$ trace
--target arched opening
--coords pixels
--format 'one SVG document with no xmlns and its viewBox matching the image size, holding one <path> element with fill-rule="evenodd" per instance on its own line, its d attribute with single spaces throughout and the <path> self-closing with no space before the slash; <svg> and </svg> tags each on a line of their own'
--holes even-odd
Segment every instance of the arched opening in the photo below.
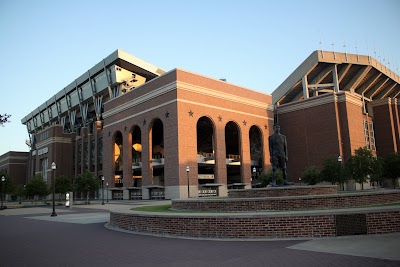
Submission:
<svg viewBox="0 0 400 267">
<path fill-rule="evenodd" d="M 114 175 L 115 187 L 122 187 L 123 185 L 122 178 L 123 180 L 123 140 L 122 133 L 118 131 L 115 135 L 114 142 L 114 158 L 113 156 L 114 162 L 114 170 L 115 168 Z"/>
<path fill-rule="evenodd" d="M 262 139 L 262 135 L 261 131 L 258 126 L 253 125 L 250 129 L 249 131 L 250 151 L 251 165 L 252 179 L 252 184 L 256 184 L 260 173 L 262 173 L 263 163 L 263 151 L 264 151 Z"/>
<path fill-rule="evenodd" d="M 142 151 L 141 132 L 140 127 L 136 126 L 134 126 L 132 132 L 131 131 L 132 143 L 131 151 L 132 155 L 132 179 L 133 179 L 132 183 L 133 187 L 141 187 L 142 185 Z"/>
<path fill-rule="evenodd" d="M 213 122 L 207 117 L 204 116 L 198 119 L 197 126 L 197 144 L 198 166 L 198 184 L 200 185 L 199 196 L 203 196 L 202 189 L 201 185 L 204 185 L 210 183 L 214 183 L 215 172 L 215 165 L 214 142 L 214 129 Z"/>
<path fill-rule="evenodd" d="M 160 119 L 155 119 L 152 124 L 150 131 L 151 151 L 150 150 L 151 160 L 151 174 L 152 172 L 151 181 L 151 185 L 152 187 L 150 191 L 150 199 L 164 199 L 164 133 L 163 124 Z"/>
<path fill-rule="evenodd" d="M 241 183 L 241 179 L 240 144 L 240 135 L 239 128 L 235 122 L 231 121 L 226 124 L 225 129 L 225 139 L 226 149 L 227 171 L 227 180 L 228 186 L 234 184 Z"/>
</svg>

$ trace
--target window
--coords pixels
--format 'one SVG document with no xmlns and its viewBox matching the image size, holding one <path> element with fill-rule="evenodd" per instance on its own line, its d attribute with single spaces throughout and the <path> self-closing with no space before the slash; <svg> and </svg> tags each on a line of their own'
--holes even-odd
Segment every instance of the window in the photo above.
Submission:
<svg viewBox="0 0 400 267">
<path fill-rule="evenodd" d="M 364 129 L 365 143 L 367 148 L 370 149 L 370 140 L 368 127 L 368 123 L 365 119 L 364 122 Z"/>
<path fill-rule="evenodd" d="M 371 150 L 376 151 L 375 139 L 374 134 L 373 122 L 369 122 L 369 134 L 371 146 Z"/>
<path fill-rule="evenodd" d="M 44 181 L 47 181 L 47 174 L 48 162 L 48 158 L 45 158 L 40 160 L 40 169 L 41 175 Z"/>
<path fill-rule="evenodd" d="M 84 168 L 87 169 L 88 169 L 89 165 L 89 157 L 88 152 L 89 154 L 88 146 L 88 142 L 85 142 L 84 145 Z"/>
<path fill-rule="evenodd" d="M 95 144 L 94 139 L 91 139 L 90 144 L 90 157 L 91 165 L 94 166 L 95 164 Z"/>
<path fill-rule="evenodd" d="M 78 144 L 78 150 L 77 154 L 78 160 L 77 158 L 78 163 L 77 161 L 78 165 L 78 168 L 81 168 L 81 164 L 82 152 L 82 145 L 80 144 Z"/>
</svg>

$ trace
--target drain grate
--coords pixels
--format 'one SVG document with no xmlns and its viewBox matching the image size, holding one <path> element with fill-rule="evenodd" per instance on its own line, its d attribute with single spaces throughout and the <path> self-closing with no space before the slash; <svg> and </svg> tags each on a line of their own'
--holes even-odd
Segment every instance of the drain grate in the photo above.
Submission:
<svg viewBox="0 0 400 267">
<path fill-rule="evenodd" d="M 336 230 L 337 236 L 356 235 L 368 234 L 367 233 L 366 215 L 364 214 L 352 214 L 350 215 L 336 215 Z"/>
</svg>

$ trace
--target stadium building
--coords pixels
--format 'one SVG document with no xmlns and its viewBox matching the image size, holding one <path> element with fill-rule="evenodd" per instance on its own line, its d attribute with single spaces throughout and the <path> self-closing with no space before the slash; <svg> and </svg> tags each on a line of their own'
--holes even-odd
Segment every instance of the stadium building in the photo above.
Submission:
<svg viewBox="0 0 400 267">
<path fill-rule="evenodd" d="M 267 139 L 272 128 L 273 116 L 272 99 L 269 95 L 178 69 L 166 73 L 162 70 L 137 58 L 117 50 L 48 100 L 22 120 L 31 135 L 31 175 L 40 174 L 47 181 L 51 172 L 51 163 L 55 162 L 57 166 L 55 176 L 64 175 L 71 177 L 77 177 L 85 171 L 93 172 L 99 177 L 104 176 L 114 199 L 151 198 L 171 198 L 194 197 L 206 195 L 226 195 L 228 187 L 250 188 L 252 178 L 266 170 L 269 160 Z"/>
<path fill-rule="evenodd" d="M 282 131 L 287 137 L 290 156 L 288 167 L 291 179 L 295 181 L 308 166 L 321 166 L 324 160 L 330 157 L 337 157 L 345 162 L 360 147 L 367 146 L 375 155 L 383 157 L 387 154 L 400 151 L 400 100 L 400 94 L 399 75 L 370 56 L 324 51 L 314 51 L 272 94 L 273 102 L 277 107 L 277 112 Z"/>
<path fill-rule="evenodd" d="M 225 196 L 230 188 L 250 188 L 258 176 L 269 169 L 268 137 L 273 131 L 274 119 L 279 121 L 283 133 L 287 136 L 289 152 L 288 172 L 290 180 L 296 182 L 305 168 L 312 165 L 320 166 L 325 158 L 340 156 L 344 160 L 348 159 L 356 149 L 366 145 L 379 156 L 398 151 L 400 143 L 399 106 L 399 76 L 370 56 L 366 56 L 324 51 L 315 51 L 270 95 L 179 69 L 166 72 L 155 66 L 118 49 L 22 119 L 31 137 L 28 176 L 39 174 L 48 181 L 52 162 L 57 163 L 56 176 L 65 175 L 73 179 L 86 171 L 92 172 L 99 177 L 103 176 L 114 199 L 143 199 L 200 197 L 212 195 Z"/>
</svg>

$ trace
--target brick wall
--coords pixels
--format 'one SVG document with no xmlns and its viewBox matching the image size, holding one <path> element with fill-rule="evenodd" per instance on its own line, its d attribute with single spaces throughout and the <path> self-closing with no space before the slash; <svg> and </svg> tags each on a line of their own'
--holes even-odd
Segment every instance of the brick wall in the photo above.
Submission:
<svg viewBox="0 0 400 267">
<path fill-rule="evenodd" d="M 340 208 L 344 208 L 370 206 L 373 202 L 373 204 L 397 203 L 400 202 L 400 190 L 391 190 L 389 191 L 384 191 L 363 193 L 341 194 L 331 195 L 309 196 L 277 197 L 252 198 L 242 199 L 227 199 L 223 200 L 211 199 L 175 200 L 172 201 L 172 209 L 178 210 L 182 210 L 222 212 L 229 211 L 229 212 L 279 210 L 302 210 L 317 209 Z"/>
<path fill-rule="evenodd" d="M 241 198 L 264 197 L 272 197 L 289 196 L 312 195 L 333 194 L 337 194 L 337 186 L 333 185 L 318 185 L 314 186 L 306 186 L 284 187 L 278 187 L 260 188 L 233 190 L 229 190 L 229 198 Z"/>
<path fill-rule="evenodd" d="M 111 212 L 109 227 L 116 228 L 143 234 L 195 238 L 251 239 L 280 238 L 307 238 L 330 237 L 336 236 L 336 216 L 351 213 L 347 212 L 338 212 L 326 211 L 318 214 L 306 212 L 300 212 L 296 214 L 291 213 L 269 214 L 265 213 L 261 214 L 234 214 L 230 215 L 222 214 L 186 214 L 152 213 L 138 212 L 127 214 L 128 213 Z M 400 212 L 399 208 L 390 208 L 383 211 L 373 210 L 367 210 L 355 212 L 352 214 L 366 214 L 367 234 L 375 234 L 400 232 Z"/>
<path fill-rule="evenodd" d="M 400 232 L 400 211 L 395 211 L 393 212 L 382 212 L 372 213 L 367 215 L 367 226 L 368 234 L 377 234 L 392 233 L 396 233 Z"/>
<path fill-rule="evenodd" d="M 162 216 L 142 215 L 111 213 L 110 218 L 110 226 L 130 231 L 151 234 L 201 238 L 279 238 L 302 237 L 330 237 L 335 236 L 335 221 L 333 215 L 315 216 L 273 217 L 259 216 L 205 216 L 197 217 L 175 216 Z"/>
</svg>

